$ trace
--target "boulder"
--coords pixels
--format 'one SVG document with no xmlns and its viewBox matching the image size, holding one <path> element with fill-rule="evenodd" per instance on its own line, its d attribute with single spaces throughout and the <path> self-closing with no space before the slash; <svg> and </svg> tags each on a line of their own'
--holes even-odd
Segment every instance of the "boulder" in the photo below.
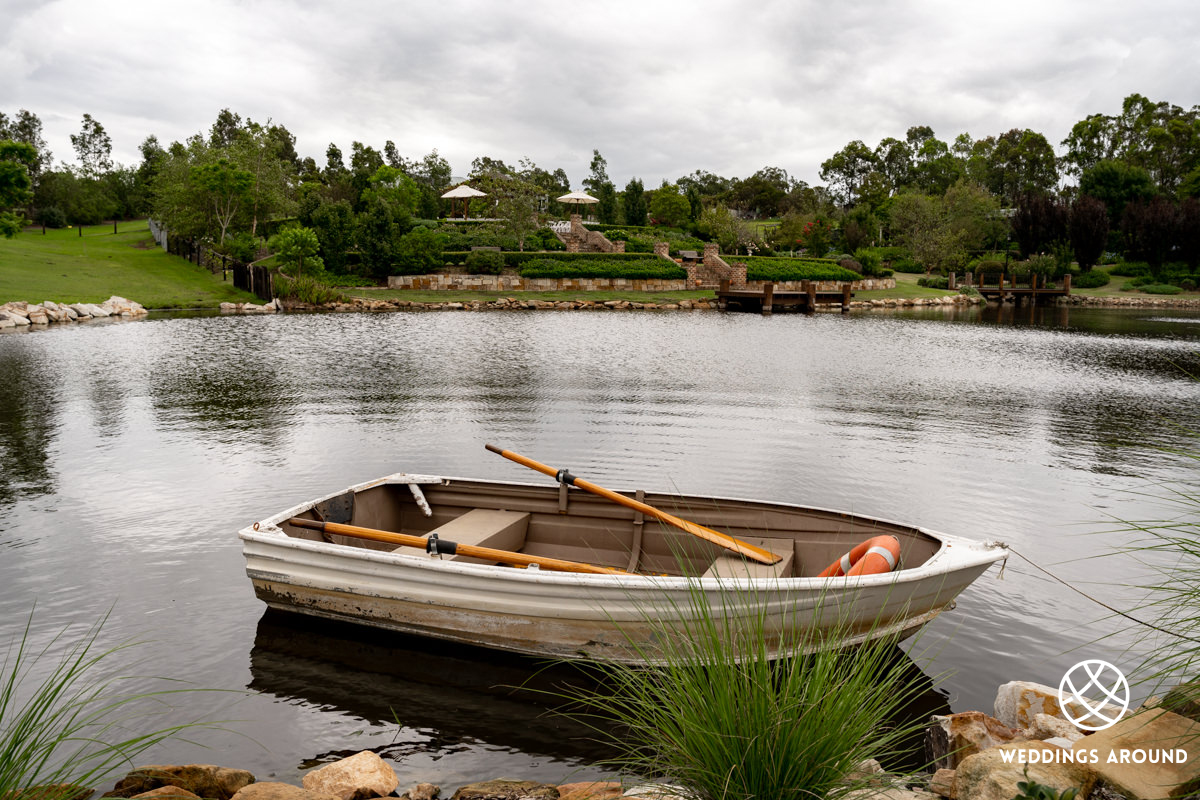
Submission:
<svg viewBox="0 0 1200 800">
<path fill-rule="evenodd" d="M 1124 719 L 1107 729 L 1093 733 L 1072 745 L 1075 751 L 1093 751 L 1092 769 L 1109 786 L 1133 800 L 1152 800 L 1158 798 L 1189 797 L 1200 790 L 1200 758 L 1192 757 L 1200 736 L 1200 723 L 1162 708 L 1156 708 Z M 1171 752 L 1170 763 L 1166 763 L 1163 751 Z"/>
<path fill-rule="evenodd" d="M 1067 720 L 1060 703 L 1058 690 L 1041 684 L 1023 681 L 1014 681 L 1000 686 L 995 703 L 995 716 L 1006 725 L 1022 729 L 1030 728 L 1037 714 L 1043 714 Z M 1073 701 L 1067 705 L 1074 716 L 1082 719 L 1087 717 L 1090 710 Z M 1107 716 L 1114 717 L 1119 713 L 1120 709 L 1110 704 L 1101 705 L 1093 702 L 1092 707 L 1102 709 Z"/>
<path fill-rule="evenodd" d="M 12 320 L 16 327 L 29 326 L 31 323 L 27 316 L 23 316 L 19 314 L 8 312 L 8 319 Z"/>
<path fill-rule="evenodd" d="M 927 753 L 935 769 L 954 769 L 966 758 L 981 751 L 1025 738 L 1023 732 L 981 712 L 972 711 L 946 715 L 936 715 L 931 718 L 931 724 L 926 733 Z"/>
<path fill-rule="evenodd" d="M 337 796 L 314 791 L 279 782 L 263 782 L 252 784 L 244 788 L 235 795 L 236 800 L 340 800 Z"/>
<path fill-rule="evenodd" d="M 1040 713 L 1034 715 L 1032 722 L 1025 732 L 1026 738 L 1046 741 L 1055 738 L 1060 738 L 1072 742 L 1084 737 L 1084 732 L 1070 722 L 1055 716 Z"/>
<path fill-rule="evenodd" d="M 34 306 L 29 309 L 29 314 L 28 321 L 34 325 L 42 325 L 49 324 L 50 319 L 45 310 L 38 306 Z"/>
<path fill-rule="evenodd" d="M 75 311 L 78 317 L 89 317 L 93 316 L 90 305 L 83 303 L 76 303 L 71 305 L 68 307 Z"/>
<path fill-rule="evenodd" d="M 173 786 L 164 786 L 133 796 L 136 798 L 156 798 L 159 800 L 168 800 L 171 798 L 177 798 L 180 800 L 190 800 L 194 798 L 199 798 L 199 795 L 181 787 Z"/>
<path fill-rule="evenodd" d="M 251 772 L 212 765 L 193 764 L 189 765 L 151 765 L 139 767 L 125 776 L 108 792 L 107 796 L 129 798 L 165 786 L 172 786 L 184 788 L 202 797 L 228 800 L 245 787 L 254 783 L 255 779 Z"/>
<path fill-rule="evenodd" d="M 11 316 L 28 317 L 28 304 L 24 302 L 8 302 L 1 308 Z"/>
<path fill-rule="evenodd" d="M 957 794 L 955 790 L 955 779 L 956 771 L 948 769 L 938 769 L 931 777 L 929 784 L 930 791 L 942 797 L 949 798 L 949 800 L 957 800 Z"/>
<path fill-rule="evenodd" d="M 523 800 L 527 797 L 531 800 L 559 800 L 559 792 L 555 786 L 532 781 L 520 781 L 505 779 L 497 779 L 470 784 L 459 788 L 453 796 L 451 800 Z"/>
<path fill-rule="evenodd" d="M 938 795 L 923 790 L 900 787 L 890 787 L 888 788 L 870 788 L 853 790 L 840 796 L 844 800 L 940 800 Z"/>
<path fill-rule="evenodd" d="M 1188 718 L 1194 721 L 1200 722 L 1200 677 L 1171 689 L 1162 699 L 1161 706 L 1172 712 Z"/>
<path fill-rule="evenodd" d="M 558 789 L 560 800 L 613 800 L 623 795 L 624 788 L 620 782 L 614 781 L 600 781 L 596 782 L 583 782 L 558 785 Z"/>
<path fill-rule="evenodd" d="M 398 787 L 399 780 L 393 768 L 374 752 L 364 751 L 327 765 L 306 774 L 303 778 L 304 788 L 315 793 L 334 795 L 343 800 L 361 800 L 389 795 Z"/>
<path fill-rule="evenodd" d="M 434 784 L 422 782 L 417 784 L 402 795 L 400 796 L 409 800 L 434 800 L 440 795 L 440 787 Z"/>
<path fill-rule="evenodd" d="M 2 312 L 0 312 L 0 329 L 11 328 L 15 328 L 17 324 L 14 320 Z"/>
<path fill-rule="evenodd" d="M 1073 763 L 1044 763 L 1043 752 L 1062 752 L 1060 748 L 1018 741 L 978 753 L 964 759 L 955 771 L 954 790 L 957 797 L 966 800 L 1010 800 L 1020 794 L 1016 784 L 1029 780 L 1048 786 L 1058 793 L 1073 787 L 1080 788 L 1079 797 L 1087 797 L 1095 781 L 1095 775 L 1086 766 Z M 1007 761 L 1002 754 L 1006 751 L 1012 752 Z M 1028 763 L 1034 758 L 1038 759 L 1038 763 Z"/>
<path fill-rule="evenodd" d="M 670 784 L 651 783 L 636 785 L 627 789 L 622 796 L 626 798 L 638 798 L 638 800 L 685 800 L 692 796 L 682 787 Z"/>
</svg>

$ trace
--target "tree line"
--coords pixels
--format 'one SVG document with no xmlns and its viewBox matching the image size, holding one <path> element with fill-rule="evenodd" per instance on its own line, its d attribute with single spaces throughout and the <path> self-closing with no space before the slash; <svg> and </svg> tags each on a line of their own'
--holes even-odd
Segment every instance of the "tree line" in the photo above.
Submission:
<svg viewBox="0 0 1200 800">
<path fill-rule="evenodd" d="M 872 147 L 853 140 L 820 164 L 821 185 L 811 186 L 779 167 L 765 167 L 742 179 L 699 170 L 649 189 L 636 177 L 619 189 L 609 177 L 607 160 L 595 150 L 582 186 L 600 201 L 589 210 L 602 223 L 637 227 L 650 224 L 682 228 L 729 251 L 838 248 L 850 252 L 867 245 L 901 244 L 931 271 L 959 267 L 971 251 L 999 246 L 1012 237 L 1023 255 L 1068 247 L 1085 269 L 1106 251 L 1121 251 L 1154 265 L 1173 259 L 1192 260 L 1200 183 L 1200 107 L 1187 110 L 1133 93 L 1115 115 L 1094 114 L 1076 123 L 1060 145 L 1062 156 L 1041 133 L 1020 128 L 974 140 L 967 132 L 945 142 L 928 126 L 915 126 Z M 407 159 L 390 140 L 380 149 L 355 140 L 348 154 L 330 143 L 323 164 L 298 155 L 295 137 L 282 124 L 257 122 L 224 108 L 208 130 L 164 147 L 153 134 L 142 141 L 140 165 L 113 164 L 111 140 L 99 121 L 86 114 L 71 141 L 77 161 L 55 166 L 36 114 L 23 109 L 10 117 L 0 111 L 0 139 L 16 143 L 0 153 L 0 207 L 14 226 L 18 208 L 45 225 L 82 224 L 152 214 L 181 236 L 203 237 L 238 256 L 251 256 L 285 219 L 312 229 L 326 268 L 341 272 L 353 268 L 369 275 L 386 274 L 398 260 L 436 260 L 439 246 L 434 220 L 461 211 L 440 197 L 451 185 L 451 167 L 437 151 Z M 488 194 L 468 204 L 472 215 L 488 217 L 521 247 L 536 242 L 540 220 L 569 212 L 553 199 L 571 189 L 565 170 L 481 156 L 473 159 L 467 181 Z M 778 220 L 768 233 L 745 222 L 758 219 Z"/>
</svg>

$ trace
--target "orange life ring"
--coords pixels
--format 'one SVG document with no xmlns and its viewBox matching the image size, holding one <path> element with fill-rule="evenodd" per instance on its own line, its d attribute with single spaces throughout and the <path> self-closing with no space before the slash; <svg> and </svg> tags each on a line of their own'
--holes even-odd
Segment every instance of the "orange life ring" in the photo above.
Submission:
<svg viewBox="0 0 1200 800">
<path fill-rule="evenodd" d="M 900 557 L 900 542 L 894 535 L 880 535 L 862 542 L 822 571 L 818 577 L 831 577 L 881 574 L 889 572 L 896 568 Z"/>
</svg>

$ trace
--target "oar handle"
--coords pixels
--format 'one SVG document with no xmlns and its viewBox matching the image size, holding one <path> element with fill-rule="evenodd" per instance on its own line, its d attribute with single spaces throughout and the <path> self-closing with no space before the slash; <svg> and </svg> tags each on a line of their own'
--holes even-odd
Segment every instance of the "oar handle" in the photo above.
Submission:
<svg viewBox="0 0 1200 800">
<path fill-rule="evenodd" d="M 558 470 L 517 453 L 499 448 L 490 444 L 485 444 L 486 449 L 534 470 L 553 477 L 561 482 L 580 488 L 647 515 L 759 563 L 771 565 L 781 560 L 782 556 L 742 541 L 723 533 L 680 518 L 656 508 L 570 474 L 566 469 Z"/>
</svg>

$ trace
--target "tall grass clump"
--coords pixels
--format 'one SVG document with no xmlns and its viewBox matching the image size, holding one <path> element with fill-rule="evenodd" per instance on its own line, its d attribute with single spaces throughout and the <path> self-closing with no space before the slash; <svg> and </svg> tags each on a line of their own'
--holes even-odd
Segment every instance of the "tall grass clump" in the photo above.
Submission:
<svg viewBox="0 0 1200 800">
<path fill-rule="evenodd" d="M 1141 587 L 1147 591 L 1147 598 L 1135 612 L 1139 619 L 1154 621 L 1146 636 L 1154 638 L 1149 655 L 1138 670 L 1139 681 L 1161 685 L 1184 680 L 1200 678 L 1200 480 L 1161 485 L 1156 496 L 1171 514 L 1163 519 L 1142 522 L 1122 521 L 1118 530 L 1129 537 L 1121 552 L 1137 559 L 1152 570 L 1153 578 Z M 1200 449 L 1174 452 L 1200 466 Z M 1200 684 L 1196 684 L 1196 692 L 1200 696 Z"/>
<path fill-rule="evenodd" d="M 120 768 L 132 768 L 137 755 L 197 724 L 172 724 L 145 733 L 149 719 L 170 713 L 170 696 L 185 689 L 130 692 L 123 687 L 135 679 L 119 677 L 114 663 L 129 644 L 105 649 L 97 643 L 103 619 L 73 642 L 64 630 L 42 649 L 33 649 L 30 644 L 32 614 L 21 632 L 8 642 L 0 674 L 0 799 L 66 800 L 93 786 Z"/>
<path fill-rule="evenodd" d="M 616 722 L 616 728 L 598 724 L 594 728 L 618 750 L 612 766 L 632 774 L 669 780 L 694 800 L 763 800 L 836 797 L 857 786 L 850 777 L 865 758 L 902 758 L 924 720 L 902 721 L 901 710 L 921 692 L 906 658 L 897 658 L 897 635 L 891 634 L 851 646 L 863 633 L 845 624 L 823 632 L 803 624 L 784 650 L 787 657 L 774 661 L 768 643 L 774 638 L 764 604 L 747 618 L 733 613 L 735 589 L 716 602 L 695 588 L 688 606 L 671 615 L 685 620 L 657 630 L 658 650 L 641 654 L 660 666 L 646 667 L 606 662 L 593 665 L 601 674 L 600 688 L 578 696 L 586 717 Z"/>
</svg>

